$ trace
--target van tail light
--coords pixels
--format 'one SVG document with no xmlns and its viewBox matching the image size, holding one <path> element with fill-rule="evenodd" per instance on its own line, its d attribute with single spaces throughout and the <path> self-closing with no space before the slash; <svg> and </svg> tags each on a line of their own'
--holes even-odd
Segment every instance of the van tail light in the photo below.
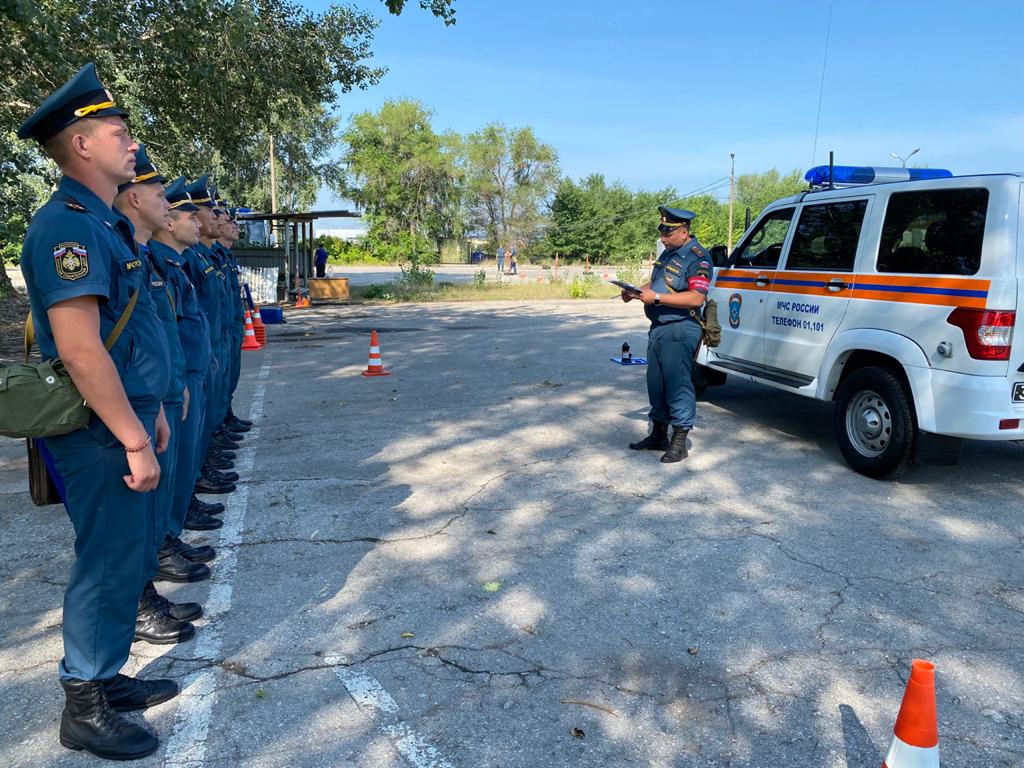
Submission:
<svg viewBox="0 0 1024 768">
<path fill-rule="evenodd" d="M 1009 360 L 1015 316 L 1015 311 L 984 310 L 960 307 L 951 312 L 947 319 L 948 323 L 958 327 L 962 330 L 968 352 L 972 358 L 983 360 Z"/>
</svg>

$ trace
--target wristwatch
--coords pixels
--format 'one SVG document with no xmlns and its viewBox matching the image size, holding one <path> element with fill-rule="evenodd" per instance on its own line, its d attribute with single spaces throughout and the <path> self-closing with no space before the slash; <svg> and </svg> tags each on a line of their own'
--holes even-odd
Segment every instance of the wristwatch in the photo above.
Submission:
<svg viewBox="0 0 1024 768">
<path fill-rule="evenodd" d="M 653 302 L 655 306 L 659 306 L 660 304 L 660 294 L 656 293 L 654 295 L 654 302 Z"/>
</svg>

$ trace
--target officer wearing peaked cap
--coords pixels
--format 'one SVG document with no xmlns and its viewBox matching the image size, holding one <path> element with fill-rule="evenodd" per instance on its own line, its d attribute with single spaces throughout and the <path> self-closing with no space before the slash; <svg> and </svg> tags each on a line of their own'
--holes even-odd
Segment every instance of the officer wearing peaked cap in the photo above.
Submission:
<svg viewBox="0 0 1024 768">
<path fill-rule="evenodd" d="M 170 433 L 159 398 L 169 385 L 169 353 L 130 223 L 111 209 L 119 185 L 135 178 L 135 145 L 113 96 L 103 86 L 90 63 L 53 94 L 19 128 L 18 137 L 36 139 L 64 174 L 54 195 L 33 217 L 23 246 L 21 260 L 42 358 L 60 357 L 94 415 L 88 428 L 45 440 L 66 486 L 66 507 L 75 531 L 75 556 L 65 593 L 63 620 L 64 655 L 58 671 L 67 698 L 60 725 L 60 742 L 67 747 L 114 759 L 138 758 L 153 752 L 159 744 L 155 735 L 145 728 L 118 715 L 119 710 L 142 709 L 177 695 L 178 687 L 172 680 L 143 681 L 120 675 L 134 636 L 137 607 L 151 553 L 146 537 L 151 534 L 152 494 L 161 474 L 155 451 L 164 450 Z"/>
<path fill-rule="evenodd" d="M 652 431 L 645 439 L 629 445 L 633 450 L 664 450 L 661 462 L 674 463 L 687 457 L 686 440 L 696 415 L 696 400 L 692 377 L 692 368 L 702 332 L 699 316 L 709 290 L 712 273 L 710 258 L 689 231 L 691 223 L 697 216 L 693 211 L 660 205 L 659 235 L 665 249 L 654 264 L 650 281 L 643 287 L 639 296 L 623 291 L 623 302 L 638 298 L 643 302 L 646 316 L 651 322 L 648 345 L 647 389 L 651 405 L 650 416 Z M 668 435 L 669 423 L 674 427 L 671 440 Z"/>
<path fill-rule="evenodd" d="M 188 640 L 196 632 L 189 619 L 201 616 L 201 609 L 194 603 L 174 604 L 159 595 L 152 580 L 195 581 L 210 577 L 209 566 L 191 562 L 174 549 L 169 534 L 173 493 L 178 466 L 176 461 L 182 420 L 189 394 L 185 378 L 185 353 L 178 333 L 179 297 L 175 295 L 173 284 L 168 281 L 166 264 L 151 251 L 150 241 L 153 234 L 168 227 L 169 205 L 162 185 L 165 180 L 147 153 L 144 145 L 136 153 L 135 179 L 121 186 L 114 206 L 133 223 L 140 254 L 148 271 L 148 284 L 171 354 L 170 383 L 162 398 L 171 431 L 167 450 L 160 454 L 161 480 L 154 494 L 155 503 L 153 553 L 139 607 L 135 639 L 158 644 L 168 644 Z"/>
</svg>

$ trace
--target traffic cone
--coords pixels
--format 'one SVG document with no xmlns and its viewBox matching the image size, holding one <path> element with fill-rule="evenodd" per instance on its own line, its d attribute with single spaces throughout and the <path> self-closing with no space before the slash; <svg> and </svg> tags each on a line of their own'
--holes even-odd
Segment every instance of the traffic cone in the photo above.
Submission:
<svg viewBox="0 0 1024 768">
<path fill-rule="evenodd" d="M 379 344 L 378 340 L 377 331 L 373 330 L 371 333 L 371 338 L 368 363 L 367 369 L 361 374 L 366 377 L 385 376 L 391 373 L 383 368 Z"/>
<path fill-rule="evenodd" d="M 259 306 L 254 304 L 253 307 L 252 318 L 252 322 L 255 335 L 257 341 L 262 348 L 266 343 L 266 329 L 261 317 Z"/>
<path fill-rule="evenodd" d="M 936 700 L 934 678 L 935 666 L 930 662 L 916 658 L 912 663 L 912 670 L 894 728 L 894 737 L 882 768 L 939 768 L 939 757 Z"/>
<path fill-rule="evenodd" d="M 251 315 L 248 309 L 245 310 L 245 333 L 241 350 L 259 350 L 261 347 L 256 338 L 253 327 Z"/>
</svg>

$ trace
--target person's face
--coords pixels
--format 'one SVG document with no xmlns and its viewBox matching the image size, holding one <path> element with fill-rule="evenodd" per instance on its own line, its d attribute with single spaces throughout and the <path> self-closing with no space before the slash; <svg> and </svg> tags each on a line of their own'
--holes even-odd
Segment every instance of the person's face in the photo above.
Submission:
<svg viewBox="0 0 1024 768">
<path fill-rule="evenodd" d="M 76 135 L 72 140 L 78 144 L 76 148 L 92 161 L 105 175 L 119 183 L 130 181 L 135 177 L 135 153 L 138 149 L 138 145 L 132 137 L 122 117 L 86 118 L 95 122 L 90 133 Z"/>
<path fill-rule="evenodd" d="M 689 239 L 689 225 L 682 225 L 673 228 L 666 232 L 660 232 L 660 239 L 663 245 L 667 248 L 678 247 L 685 244 Z"/>
<path fill-rule="evenodd" d="M 199 224 L 196 212 L 180 212 L 170 216 L 169 230 L 174 241 L 183 246 L 191 246 L 199 243 Z"/>
<path fill-rule="evenodd" d="M 218 236 L 214 223 L 214 217 L 211 209 L 200 206 L 197 215 L 200 233 L 202 237 L 215 240 Z"/>
<path fill-rule="evenodd" d="M 163 230 L 167 225 L 169 217 L 170 208 L 165 196 L 164 186 L 158 183 L 144 183 L 135 185 L 135 190 L 139 203 L 139 210 L 142 220 L 155 232 Z"/>
</svg>

